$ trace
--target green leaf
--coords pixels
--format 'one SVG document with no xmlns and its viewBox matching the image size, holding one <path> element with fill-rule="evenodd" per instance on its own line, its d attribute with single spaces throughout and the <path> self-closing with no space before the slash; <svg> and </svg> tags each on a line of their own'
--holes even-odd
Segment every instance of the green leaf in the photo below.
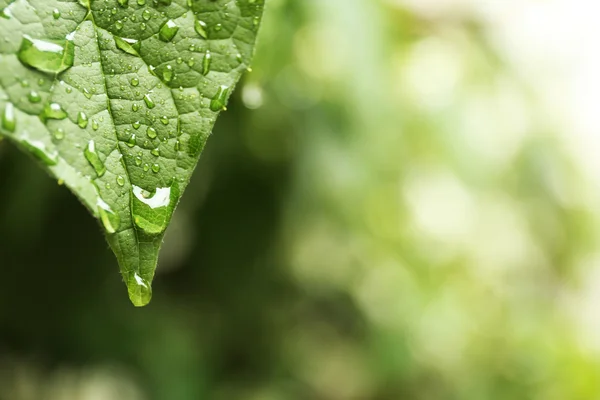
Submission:
<svg viewBox="0 0 600 400">
<path fill-rule="evenodd" d="M 132 302 L 138 307 L 147 304 L 151 297 L 151 284 L 165 230 L 185 188 L 218 115 L 224 109 L 233 88 L 250 63 L 265 0 L 0 0 L 0 135 L 5 136 L 42 163 L 51 174 L 71 189 L 99 221 L 116 256 Z"/>
</svg>

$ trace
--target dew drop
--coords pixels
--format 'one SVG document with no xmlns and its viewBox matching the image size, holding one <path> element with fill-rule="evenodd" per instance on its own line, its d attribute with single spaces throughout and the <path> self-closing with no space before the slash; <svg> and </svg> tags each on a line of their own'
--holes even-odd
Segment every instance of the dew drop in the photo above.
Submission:
<svg viewBox="0 0 600 400">
<path fill-rule="evenodd" d="M 156 138 L 157 136 L 157 132 L 154 128 L 150 127 L 149 126 L 146 132 L 148 137 L 152 139 Z"/>
<path fill-rule="evenodd" d="M 10 132 L 14 132 L 16 128 L 16 118 L 14 106 L 12 103 L 7 103 L 2 114 L 1 125 L 3 129 Z"/>
<path fill-rule="evenodd" d="M 210 105 L 210 109 L 215 112 L 221 111 L 226 109 L 225 105 L 226 105 L 227 98 L 229 94 L 229 88 L 223 85 L 218 88 L 216 95 L 211 99 Z"/>
<path fill-rule="evenodd" d="M 171 65 L 167 65 L 162 74 L 163 76 L 163 78 L 167 83 L 172 81 L 173 77 L 173 69 Z"/>
<path fill-rule="evenodd" d="M 149 282 L 142 278 L 136 273 L 130 274 L 127 282 L 128 293 L 130 300 L 134 306 L 138 307 L 142 307 L 146 305 L 151 301 L 152 295 L 152 290 Z M 139 2 L 142 0 L 138 0 L 138 4 Z"/>
<path fill-rule="evenodd" d="M 117 48 L 130 55 L 139 56 L 140 44 L 138 40 L 126 38 L 122 38 L 114 35 L 115 44 Z"/>
<path fill-rule="evenodd" d="M 17 54 L 19 60 L 25 65 L 44 72 L 56 74 L 64 71 L 73 66 L 74 60 L 74 45 L 72 41 L 68 40 L 60 42 L 60 44 L 52 42 L 34 39 L 27 35 L 23 35 L 21 44 Z"/>
<path fill-rule="evenodd" d="M 81 129 L 85 129 L 88 125 L 88 118 L 86 114 L 84 112 L 80 111 L 78 114 L 78 118 L 77 121 L 78 125 Z"/>
<path fill-rule="evenodd" d="M 120 225 L 120 217 L 105 201 L 98 197 L 97 204 L 97 208 L 100 219 L 106 231 L 110 234 L 114 234 L 119 229 Z"/>
<path fill-rule="evenodd" d="M 130 147 L 134 147 L 136 143 L 136 135 L 134 134 L 132 134 L 129 139 L 128 138 L 127 145 Z"/>
<path fill-rule="evenodd" d="M 147 94 L 143 98 L 146 105 L 149 109 L 151 109 L 155 107 L 155 103 L 154 102 L 150 96 L 151 95 Z"/>
<path fill-rule="evenodd" d="M 44 109 L 43 116 L 48 119 L 54 119 L 61 120 L 66 118 L 67 114 L 61 106 L 57 103 L 47 103 Z"/>
<path fill-rule="evenodd" d="M 162 41 L 167 42 L 171 41 L 177 33 L 179 29 L 179 26 L 172 20 L 167 20 L 162 26 L 159 31 L 159 37 Z"/>
<path fill-rule="evenodd" d="M 35 140 L 23 139 L 21 142 L 22 146 L 38 159 L 48 166 L 55 166 L 58 162 L 58 154 L 54 152 L 55 153 L 50 153 L 43 142 Z"/>
<path fill-rule="evenodd" d="M 132 185 L 132 216 L 136 226 L 148 234 L 160 234 L 166 229 L 175 205 L 179 195 L 179 191 L 178 187 L 175 183 L 172 187 L 167 187 L 157 188 L 152 192 L 147 191 L 138 186 Z"/>
<path fill-rule="evenodd" d="M 53 132 L 53 137 L 57 140 L 63 140 L 65 136 L 65 133 L 63 129 L 61 128 L 59 128 Z"/>
<path fill-rule="evenodd" d="M 210 71 L 210 69 L 212 61 L 212 57 L 211 52 L 207 50 L 204 56 L 202 64 L 202 73 L 203 75 L 207 75 Z"/>
<path fill-rule="evenodd" d="M 31 91 L 28 95 L 28 100 L 32 103 L 37 103 L 41 102 L 42 99 L 39 93 L 35 91 Z"/>
<path fill-rule="evenodd" d="M 194 28 L 195 30 L 202 38 L 207 39 L 207 34 L 206 30 L 207 28 L 207 24 L 203 21 L 196 19 L 194 24 Z"/>
<path fill-rule="evenodd" d="M 98 177 L 102 177 L 106 172 L 106 168 L 103 161 L 101 159 L 99 154 L 96 149 L 95 140 L 89 140 L 88 144 L 84 150 L 84 155 L 88 162 L 94 169 Z"/>
</svg>

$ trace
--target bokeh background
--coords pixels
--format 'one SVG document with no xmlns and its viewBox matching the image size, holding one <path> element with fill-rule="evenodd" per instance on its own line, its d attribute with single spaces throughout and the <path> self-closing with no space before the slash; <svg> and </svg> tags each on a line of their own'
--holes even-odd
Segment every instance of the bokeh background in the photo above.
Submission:
<svg viewBox="0 0 600 400">
<path fill-rule="evenodd" d="M 583 400 L 600 398 L 600 99 L 599 4 L 583 0 L 268 0 L 256 61 L 220 119 L 166 237 L 151 304 L 142 310 L 131 307 L 115 261 L 95 221 L 68 191 L 7 142 L 0 142 L 0 400 L 479 400 L 484 399 Z"/>
</svg>

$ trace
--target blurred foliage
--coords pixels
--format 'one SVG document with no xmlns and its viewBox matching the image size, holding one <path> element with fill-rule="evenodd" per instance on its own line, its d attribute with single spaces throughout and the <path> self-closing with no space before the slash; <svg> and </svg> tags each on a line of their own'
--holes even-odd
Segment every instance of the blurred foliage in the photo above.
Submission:
<svg viewBox="0 0 600 400">
<path fill-rule="evenodd" d="M 134 310 L 122 289 L 117 266 L 94 221 L 72 195 L 6 142 L 0 144 L 0 400 L 113 399 L 310 400 L 481 399 L 588 399 L 600 397 L 599 339 L 586 334 L 577 316 L 586 288 L 586 268 L 594 262 L 600 228 L 577 166 L 564 151 L 532 88 L 493 45 L 491 28 L 475 18 L 428 18 L 396 0 L 270 0 L 253 73 L 248 74 L 211 138 L 193 180 L 167 234 L 151 305 Z"/>
</svg>

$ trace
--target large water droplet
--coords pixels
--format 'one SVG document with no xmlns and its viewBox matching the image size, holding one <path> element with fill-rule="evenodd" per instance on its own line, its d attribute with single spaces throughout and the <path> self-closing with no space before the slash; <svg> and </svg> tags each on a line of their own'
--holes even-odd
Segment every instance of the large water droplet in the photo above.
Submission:
<svg viewBox="0 0 600 400">
<path fill-rule="evenodd" d="M 58 155 L 56 152 L 50 153 L 43 142 L 35 140 L 25 139 L 21 140 L 22 147 L 24 147 L 32 154 L 40 160 L 47 166 L 53 166 L 57 164 L 58 160 Z"/>
<path fill-rule="evenodd" d="M 42 117 L 46 119 L 54 119 L 61 120 L 67 118 L 67 114 L 65 110 L 61 107 L 61 105 L 57 103 L 49 103 L 47 104 L 46 104 L 43 112 Z"/>
<path fill-rule="evenodd" d="M 150 283 L 146 280 L 141 277 L 138 273 L 130 273 L 127 282 L 128 291 L 129 297 L 134 306 L 138 307 L 142 307 L 146 305 L 151 301 L 152 295 L 152 291 Z"/>
<path fill-rule="evenodd" d="M 159 34 L 159 38 L 163 41 L 168 42 L 172 40 L 177 33 L 179 29 L 179 27 L 173 20 L 169 20 L 164 23 L 160 29 Z"/>
<path fill-rule="evenodd" d="M 223 85 L 218 88 L 217 92 L 210 102 L 210 109 L 215 112 L 221 111 L 226 109 L 225 105 L 229 94 L 229 88 Z"/>
<path fill-rule="evenodd" d="M 21 45 L 17 55 L 20 61 L 25 65 L 47 73 L 59 73 L 64 71 L 73 66 L 74 60 L 74 46 L 72 41 L 68 40 L 58 43 L 34 39 L 27 35 L 23 35 Z"/>
<path fill-rule="evenodd" d="M 99 197 L 98 196 L 97 204 L 97 208 L 100 219 L 104 227 L 109 234 L 113 234 L 119 229 L 120 225 L 120 218 L 118 214 L 112 210 L 110 206 Z"/>
<path fill-rule="evenodd" d="M 104 175 L 106 171 L 105 165 L 96 149 L 96 146 L 94 140 L 89 140 L 88 144 L 84 150 L 84 155 L 87 160 L 94 169 L 99 178 Z"/>
<path fill-rule="evenodd" d="M 203 75 L 207 75 L 210 71 L 210 67 L 212 62 L 212 56 L 210 50 L 207 50 L 204 56 L 202 64 L 202 71 Z"/>
<path fill-rule="evenodd" d="M 172 81 L 174 72 L 173 73 L 173 69 L 171 65 L 167 65 L 163 71 L 163 73 L 162 73 L 164 81 L 168 83 Z"/>
<path fill-rule="evenodd" d="M 80 111 L 78 114 L 78 125 L 81 129 L 85 129 L 87 127 L 88 123 L 88 119 L 87 115 L 83 112 Z"/>
<path fill-rule="evenodd" d="M 122 38 L 117 36 L 114 36 L 115 43 L 117 48 L 130 55 L 139 56 L 140 44 L 138 40 L 126 38 Z"/>
<path fill-rule="evenodd" d="M 157 133 L 156 129 L 152 127 L 148 127 L 146 132 L 148 137 L 152 139 L 156 138 L 157 137 Z"/>
<path fill-rule="evenodd" d="M 2 114 L 1 124 L 2 128 L 10 132 L 14 132 L 16 128 L 16 118 L 14 106 L 12 103 L 7 103 Z"/>
<path fill-rule="evenodd" d="M 148 234 L 160 234 L 166 229 L 175 205 L 179 196 L 179 191 L 178 187 L 175 183 L 172 187 L 157 188 L 153 193 L 147 191 L 133 184 L 132 189 L 133 194 L 132 199 L 132 216 L 137 227 L 141 229 Z"/>
<path fill-rule="evenodd" d="M 206 23 L 203 21 L 196 19 L 194 25 L 195 30 L 202 38 L 206 39 L 207 37 L 207 30 L 206 32 L 207 27 Z"/>
<path fill-rule="evenodd" d="M 147 94 L 143 97 L 143 99 L 146 105 L 149 109 L 151 109 L 155 107 L 155 103 L 154 102 L 150 96 L 151 95 Z"/>
<path fill-rule="evenodd" d="M 28 96 L 28 100 L 32 103 L 37 103 L 41 102 L 42 99 L 39 93 L 35 91 L 31 91 Z"/>
</svg>

